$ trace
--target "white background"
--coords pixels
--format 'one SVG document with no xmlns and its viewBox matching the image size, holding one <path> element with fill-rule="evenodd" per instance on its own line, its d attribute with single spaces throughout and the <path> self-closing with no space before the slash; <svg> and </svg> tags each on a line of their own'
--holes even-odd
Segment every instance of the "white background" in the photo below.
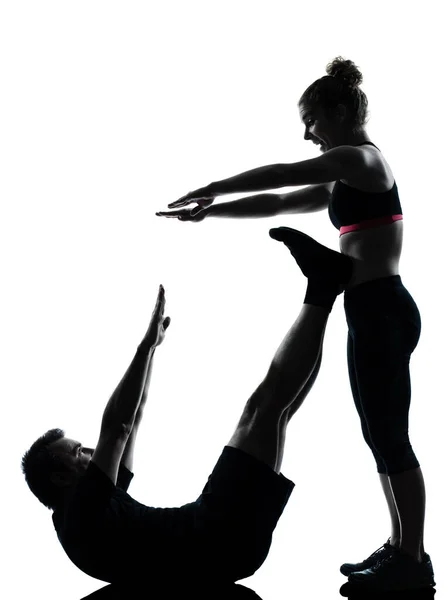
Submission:
<svg viewBox="0 0 448 600">
<path fill-rule="evenodd" d="M 295 226 L 337 251 L 339 237 L 326 212 L 249 220 L 212 219 L 196 224 L 158 218 L 153 214 L 190 190 L 261 165 L 309 159 L 319 154 L 317 147 L 303 140 L 304 130 L 296 105 L 300 96 L 338 54 L 353 61 L 361 68 L 371 116 L 366 130 L 394 170 L 403 209 L 405 233 L 400 275 L 420 308 L 423 334 L 411 362 L 412 388 L 410 439 L 423 470 L 427 488 L 426 549 L 432 557 L 439 591 L 446 589 L 444 567 L 446 556 L 446 334 L 446 108 L 442 91 L 446 82 L 446 38 L 441 3 L 360 2 L 184 2 L 46 1 L 32 2 L 3 1 L 0 16 L 1 90 L 1 224 L 2 288 L 1 333 L 2 473 L 2 587 L 10 598 L 79 599 L 107 584 L 86 576 L 71 563 L 58 542 L 49 511 L 29 492 L 20 469 L 21 456 L 38 437 L 55 426 L 89 447 L 97 444 L 103 408 L 132 358 L 152 312 L 160 282 L 166 287 L 166 314 L 173 318 L 163 346 L 158 349 L 146 411 L 137 442 L 131 496 L 151 506 L 175 506 L 195 500 L 235 427 L 246 400 L 264 376 L 274 352 L 301 308 L 307 283 L 286 248 L 268 237 L 270 226 Z M 390 522 L 373 457 L 364 441 L 350 390 L 346 360 L 346 322 L 340 295 L 328 323 L 321 374 L 307 400 L 290 425 L 282 472 L 297 484 L 275 532 L 270 554 L 258 573 L 243 582 L 265 599 L 336 598 L 345 579 L 339 572 L 340 563 L 364 559 L 390 536 Z"/>
</svg>

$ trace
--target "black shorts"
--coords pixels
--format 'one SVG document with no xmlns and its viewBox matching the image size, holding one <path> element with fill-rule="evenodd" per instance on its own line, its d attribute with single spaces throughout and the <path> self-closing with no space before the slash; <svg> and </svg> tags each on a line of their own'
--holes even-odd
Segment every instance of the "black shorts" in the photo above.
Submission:
<svg viewBox="0 0 448 600">
<path fill-rule="evenodd" d="M 294 483 L 243 451 L 225 446 L 200 496 L 193 502 L 174 508 L 157 508 L 144 505 L 130 498 L 135 507 L 135 517 L 126 521 L 130 528 L 125 541 L 120 542 L 116 555 L 116 564 L 110 565 L 111 573 L 107 578 L 102 575 L 97 578 L 111 582 L 117 595 L 123 586 L 127 591 L 124 597 L 141 598 L 140 589 L 148 593 L 148 586 L 159 587 L 170 593 L 176 590 L 195 590 L 194 597 L 199 593 L 199 588 L 213 592 L 209 597 L 216 597 L 215 585 L 225 586 L 250 576 L 263 564 L 269 551 L 274 530 L 294 487 Z"/>
<path fill-rule="evenodd" d="M 268 554 L 272 540 L 272 534 L 296 484 L 277 473 L 267 465 L 243 451 L 226 445 L 201 494 L 197 500 L 196 545 L 197 559 L 207 565 L 207 570 L 213 579 L 218 578 L 234 581 L 251 576 L 264 562 Z"/>
</svg>

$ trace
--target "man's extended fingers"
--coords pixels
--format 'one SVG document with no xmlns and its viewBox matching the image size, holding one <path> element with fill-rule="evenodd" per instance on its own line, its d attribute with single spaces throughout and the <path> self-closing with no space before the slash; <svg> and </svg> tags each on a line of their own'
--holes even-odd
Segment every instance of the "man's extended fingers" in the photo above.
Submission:
<svg viewBox="0 0 448 600">
<path fill-rule="evenodd" d="M 165 291 L 162 284 L 161 286 L 160 284 L 155 308 L 155 312 L 163 312 L 165 305 Z"/>
</svg>

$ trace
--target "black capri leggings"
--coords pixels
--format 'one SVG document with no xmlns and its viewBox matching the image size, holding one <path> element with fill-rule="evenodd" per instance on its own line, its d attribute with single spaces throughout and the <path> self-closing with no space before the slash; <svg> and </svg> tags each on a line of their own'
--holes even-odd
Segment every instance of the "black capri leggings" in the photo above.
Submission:
<svg viewBox="0 0 448 600">
<path fill-rule="evenodd" d="M 390 475 L 400 473 L 420 466 L 410 443 L 408 433 L 408 422 L 411 394 L 411 388 L 409 364 L 411 355 L 417 345 L 421 330 L 420 312 L 412 297 L 402 283 L 401 277 L 397 275 L 363 283 L 346 291 L 344 295 L 344 305 L 348 327 L 347 357 L 351 388 L 355 403 L 361 422 L 363 435 L 376 460 L 378 473 Z"/>
</svg>

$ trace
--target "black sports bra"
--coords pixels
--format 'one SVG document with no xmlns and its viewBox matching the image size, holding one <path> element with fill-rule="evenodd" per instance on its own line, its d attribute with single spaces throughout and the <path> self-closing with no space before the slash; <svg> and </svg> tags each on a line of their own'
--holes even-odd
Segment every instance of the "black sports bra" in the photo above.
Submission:
<svg viewBox="0 0 448 600">
<path fill-rule="evenodd" d="M 393 186 L 389 191 L 378 193 L 365 192 L 351 187 L 338 180 L 335 184 L 329 206 L 329 216 L 332 223 L 340 231 L 340 235 L 356 230 L 374 227 L 403 219 L 401 204 L 399 198 L 397 186 L 395 180 Z M 365 142 L 359 145 L 369 144 L 375 146 L 372 142 Z"/>
</svg>

